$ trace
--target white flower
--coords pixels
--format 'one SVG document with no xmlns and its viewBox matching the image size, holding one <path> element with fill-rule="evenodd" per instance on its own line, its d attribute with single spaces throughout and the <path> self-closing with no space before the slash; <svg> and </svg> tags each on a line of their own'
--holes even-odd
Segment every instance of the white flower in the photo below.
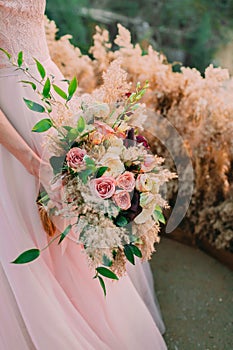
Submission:
<svg viewBox="0 0 233 350">
<path fill-rule="evenodd" d="M 123 151 L 122 149 L 122 153 L 121 157 L 124 162 L 131 161 L 135 161 L 135 159 L 142 158 L 144 154 L 147 154 L 147 152 L 144 148 L 143 150 L 143 146 L 139 145 L 137 146 L 133 146 L 128 148 L 124 147 Z"/>
<path fill-rule="evenodd" d="M 151 192 L 151 191 L 153 187 L 154 183 L 151 177 L 146 173 L 142 174 L 139 174 L 136 181 L 136 188 L 141 192 Z"/>
<path fill-rule="evenodd" d="M 142 192 L 144 193 L 140 193 L 140 206 L 143 208 L 145 208 L 151 205 L 151 203 L 154 203 L 154 197 L 152 193 L 148 192 Z"/>
<path fill-rule="evenodd" d="M 113 153 L 108 153 L 101 159 L 100 163 L 104 166 L 106 166 L 110 169 L 105 172 L 106 177 L 107 176 L 111 176 L 116 177 L 122 173 L 123 173 L 125 169 L 124 165 L 121 161 L 118 155 L 117 155 Z"/>
<path fill-rule="evenodd" d="M 118 156 L 120 155 L 122 151 L 122 147 L 120 146 L 121 147 L 116 146 L 112 146 L 108 148 L 108 153 L 113 154 Z"/>
<path fill-rule="evenodd" d="M 108 139 L 108 141 L 110 145 L 110 147 L 114 147 L 121 148 L 122 150 L 123 146 L 123 140 L 113 135 L 109 135 L 111 136 Z"/>
</svg>

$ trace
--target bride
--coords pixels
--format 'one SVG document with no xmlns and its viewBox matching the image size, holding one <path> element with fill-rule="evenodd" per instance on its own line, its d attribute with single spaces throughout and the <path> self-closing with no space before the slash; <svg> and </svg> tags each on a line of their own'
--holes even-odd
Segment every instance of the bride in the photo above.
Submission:
<svg viewBox="0 0 233 350">
<path fill-rule="evenodd" d="M 92 278 L 85 256 L 72 240 L 67 240 L 67 246 L 64 255 L 59 245 L 51 245 L 36 262 L 25 265 L 16 265 L 9 263 L 21 252 L 34 246 L 42 247 L 47 244 L 47 236 L 41 224 L 36 204 L 43 140 L 41 134 L 31 134 L 31 128 L 42 117 L 31 111 L 24 105 L 23 98 L 35 100 L 35 96 L 31 90 L 23 88 L 19 81 L 24 79 L 23 74 L 9 66 L 6 56 L 1 51 L 0 56 L 0 203 L 0 296 L 0 350 L 46 350 L 78 350 L 131 349 L 164 350 L 166 346 L 161 335 L 164 330 L 158 307 L 154 301 L 152 276 L 148 264 L 138 263 L 135 268 L 128 268 L 128 274 L 116 283 L 109 282 L 107 286 L 108 294 L 105 299 L 98 284 Z M 24 53 L 24 58 L 33 74 L 37 74 L 33 56 L 42 62 L 48 73 L 54 75 L 59 82 L 62 78 L 60 71 L 50 59 L 45 37 L 43 16 L 46 0 L 0 0 L 0 46 L 15 56 L 21 49 Z"/>
</svg>

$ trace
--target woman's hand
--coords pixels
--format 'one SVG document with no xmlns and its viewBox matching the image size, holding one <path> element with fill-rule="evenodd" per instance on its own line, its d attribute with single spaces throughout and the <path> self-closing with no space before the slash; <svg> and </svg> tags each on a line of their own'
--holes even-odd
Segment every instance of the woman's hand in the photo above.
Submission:
<svg viewBox="0 0 233 350">
<path fill-rule="evenodd" d="M 3 112 L 0 109 L 0 142 L 11 154 L 17 158 L 30 174 L 37 178 L 47 192 L 50 198 L 56 203 L 60 203 L 60 187 L 55 189 L 51 182 L 53 178 L 53 170 L 50 164 L 44 160 L 39 157 L 29 146 L 21 136 L 15 129 L 11 124 Z"/>
<path fill-rule="evenodd" d="M 22 156 L 21 158 L 21 162 L 29 173 L 39 179 L 40 175 L 40 171 L 42 160 L 30 149 L 25 156 Z"/>
<path fill-rule="evenodd" d="M 21 136 L 15 129 L 9 121 L 3 112 L 0 109 L 0 143 L 14 156 L 19 160 L 29 173 L 38 178 L 39 174 L 40 165 L 41 161 L 37 154 L 33 151 Z"/>
</svg>

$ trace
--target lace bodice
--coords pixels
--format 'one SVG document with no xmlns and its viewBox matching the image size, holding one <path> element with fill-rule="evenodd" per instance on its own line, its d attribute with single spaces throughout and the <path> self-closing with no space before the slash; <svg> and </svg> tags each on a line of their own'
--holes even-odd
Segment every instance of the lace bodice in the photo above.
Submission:
<svg viewBox="0 0 233 350">
<path fill-rule="evenodd" d="M 18 52 L 22 50 L 24 55 L 24 59 L 27 64 L 30 64 L 34 62 L 32 56 L 43 62 L 49 58 L 49 54 L 44 29 L 44 20 L 45 0 L 0 0 L 0 47 L 6 50 L 12 54 L 15 59 L 17 56 Z M 1 51 L 0 53 L 0 68 L 5 67 L 9 65 L 7 58 Z"/>
</svg>

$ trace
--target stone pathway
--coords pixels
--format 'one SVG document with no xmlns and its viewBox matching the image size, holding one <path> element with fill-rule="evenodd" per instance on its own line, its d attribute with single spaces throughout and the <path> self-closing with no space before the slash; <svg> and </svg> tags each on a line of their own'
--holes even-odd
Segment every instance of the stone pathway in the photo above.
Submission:
<svg viewBox="0 0 233 350">
<path fill-rule="evenodd" d="M 164 238 L 158 246 L 157 253 L 154 254 L 151 264 L 154 275 L 156 293 L 160 303 L 166 328 L 166 333 L 164 337 L 169 350 L 233 350 L 233 272 L 214 259 L 197 249 L 184 245 L 172 240 Z"/>
</svg>

